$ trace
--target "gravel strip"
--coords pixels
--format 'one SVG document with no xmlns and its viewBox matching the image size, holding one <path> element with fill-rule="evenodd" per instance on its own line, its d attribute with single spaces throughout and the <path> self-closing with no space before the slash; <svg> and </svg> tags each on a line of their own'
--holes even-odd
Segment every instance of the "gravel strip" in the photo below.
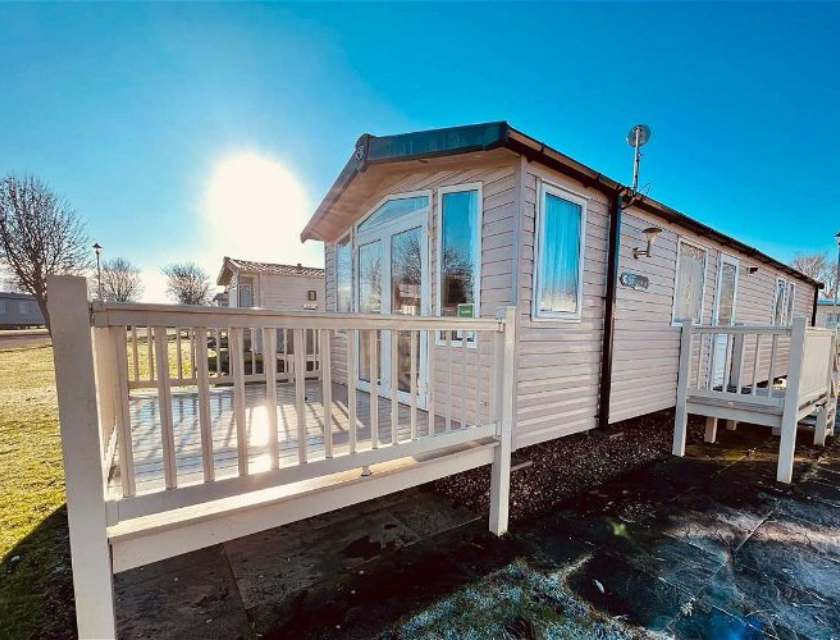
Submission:
<svg viewBox="0 0 840 640">
<path fill-rule="evenodd" d="M 589 490 L 640 465 L 670 456 L 673 436 L 674 410 L 668 410 L 613 424 L 610 433 L 623 435 L 607 437 L 590 432 L 579 433 L 518 450 L 513 454 L 512 465 L 510 514 L 513 521 L 526 520 L 548 510 L 568 498 Z M 436 481 L 433 486 L 435 491 L 451 499 L 458 505 L 484 514 L 489 507 L 490 467 L 488 466 Z M 687 443 L 703 441 L 704 418 L 700 416 L 689 416 Z"/>
</svg>

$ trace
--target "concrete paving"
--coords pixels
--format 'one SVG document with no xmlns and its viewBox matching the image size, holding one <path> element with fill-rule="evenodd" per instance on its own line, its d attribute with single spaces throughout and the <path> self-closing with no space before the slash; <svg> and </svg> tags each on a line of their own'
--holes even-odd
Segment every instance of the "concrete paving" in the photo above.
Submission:
<svg viewBox="0 0 840 640">
<path fill-rule="evenodd" d="M 805 433 L 799 439 L 794 485 L 775 483 L 776 441 L 767 430 L 742 425 L 734 432 L 720 430 L 718 443 L 692 445 L 685 459 L 671 458 L 639 469 L 558 506 L 553 512 L 513 525 L 511 535 L 498 540 L 486 532 L 486 516 L 459 509 L 430 491 L 414 490 L 121 574 L 117 580 L 119 629 L 122 637 L 325 637 L 494 637 L 639 637 L 652 633 L 681 638 L 725 637 L 840 638 L 840 444 L 835 440 L 827 450 L 809 447 Z"/>
</svg>

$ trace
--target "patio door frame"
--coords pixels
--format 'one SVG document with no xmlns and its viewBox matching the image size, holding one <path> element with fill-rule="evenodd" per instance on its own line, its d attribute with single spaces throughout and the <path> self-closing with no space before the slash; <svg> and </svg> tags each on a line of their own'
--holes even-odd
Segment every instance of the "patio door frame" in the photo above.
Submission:
<svg viewBox="0 0 840 640">
<path fill-rule="evenodd" d="M 740 272 L 740 260 L 732 256 L 721 252 L 719 260 L 714 308 L 712 321 L 714 325 L 720 325 L 720 307 L 722 299 L 722 290 L 724 266 L 728 264 L 735 267 L 735 282 L 732 294 L 732 313 L 727 326 L 733 326 L 735 322 L 737 303 Z M 728 340 L 727 335 L 717 334 L 713 347 L 716 351 L 715 356 L 715 370 L 710 372 L 712 379 L 712 387 L 724 384 L 726 353 Z"/>
<path fill-rule="evenodd" d="M 359 226 L 366 218 L 356 225 L 353 246 L 353 281 L 352 292 L 354 309 L 360 313 L 360 267 L 359 262 L 362 247 L 379 242 L 382 250 L 381 297 L 380 314 L 392 314 L 392 241 L 395 236 L 414 229 L 420 229 L 421 283 L 421 316 L 431 315 L 431 293 L 429 223 L 432 205 L 431 192 L 419 192 L 429 197 L 429 205 L 426 209 L 406 214 L 368 230 L 359 230 Z M 391 397 L 391 332 L 382 332 L 380 346 L 380 363 L 377 385 L 381 397 Z M 425 409 L 427 405 L 428 373 L 428 356 L 429 342 L 427 332 L 423 331 L 420 335 L 417 369 L 418 407 Z M 361 379 L 362 371 L 360 362 L 357 368 L 359 375 L 355 382 L 357 388 L 367 392 L 371 390 L 370 382 Z M 361 358 L 361 334 L 356 332 L 356 357 Z M 410 403 L 410 397 L 408 392 L 398 391 L 399 402 Z M 404 198 L 413 194 L 395 194 L 387 199 Z"/>
</svg>

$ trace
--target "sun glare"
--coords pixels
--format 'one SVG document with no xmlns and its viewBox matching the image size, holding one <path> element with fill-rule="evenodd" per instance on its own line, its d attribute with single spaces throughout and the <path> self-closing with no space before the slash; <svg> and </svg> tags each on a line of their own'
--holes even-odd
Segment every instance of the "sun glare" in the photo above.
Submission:
<svg viewBox="0 0 840 640">
<path fill-rule="evenodd" d="M 300 243 L 299 236 L 311 213 L 309 200 L 300 182 L 287 167 L 272 158 L 253 152 L 242 152 L 224 158 L 214 167 L 206 188 L 203 212 L 211 236 L 209 244 L 220 254 L 216 259 L 221 260 L 222 254 L 240 258 L 287 263 L 303 262 L 317 265 L 321 263 L 320 251 L 311 243 L 304 245 Z"/>
</svg>

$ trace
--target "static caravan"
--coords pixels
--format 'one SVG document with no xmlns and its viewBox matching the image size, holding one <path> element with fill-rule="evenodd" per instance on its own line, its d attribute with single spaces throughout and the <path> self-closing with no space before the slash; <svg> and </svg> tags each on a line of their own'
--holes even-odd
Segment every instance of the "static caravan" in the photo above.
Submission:
<svg viewBox="0 0 840 640">
<path fill-rule="evenodd" d="M 819 283 L 771 257 L 650 198 L 633 194 L 619 183 L 501 122 L 381 137 L 362 135 L 351 157 L 303 231 L 300 238 L 325 242 L 326 312 L 494 317 L 502 306 L 516 307 L 513 447 L 525 446 L 676 406 L 681 323 L 714 324 L 788 325 L 796 315 L 805 315 L 812 324 Z M 332 360 L 336 377 L 369 391 L 373 372 L 377 391 L 388 397 L 395 382 L 403 390 L 415 384 L 422 404 L 437 396 L 434 412 L 450 411 L 457 417 L 475 402 L 476 412 L 487 411 L 478 374 L 469 390 L 452 398 L 452 353 L 464 354 L 454 364 L 474 370 L 490 359 L 490 345 L 477 345 L 471 335 L 439 332 L 435 339 L 399 340 L 396 346 L 385 336 L 377 345 L 359 344 L 349 351 L 339 335 L 333 342 Z M 784 353 L 779 352 L 775 372 L 784 375 Z M 409 371 L 411 350 L 419 352 L 419 363 Z M 353 353 L 358 362 L 346 363 L 346 353 Z"/>
<path fill-rule="evenodd" d="M 35 299 L 31 294 L 8 292 L 0 292 L 0 329 L 13 329 L 44 326 L 44 319 Z"/>
<path fill-rule="evenodd" d="M 836 328 L 840 323 L 840 313 L 837 309 L 838 306 L 833 299 L 819 299 L 817 303 L 816 312 L 815 326 L 825 328 Z"/>
<path fill-rule="evenodd" d="M 319 311 L 324 309 L 324 269 L 316 267 L 261 262 L 231 258 L 226 256 L 217 279 L 217 284 L 224 287 L 228 297 L 228 307 L 256 307 L 280 309 Z"/>
</svg>

